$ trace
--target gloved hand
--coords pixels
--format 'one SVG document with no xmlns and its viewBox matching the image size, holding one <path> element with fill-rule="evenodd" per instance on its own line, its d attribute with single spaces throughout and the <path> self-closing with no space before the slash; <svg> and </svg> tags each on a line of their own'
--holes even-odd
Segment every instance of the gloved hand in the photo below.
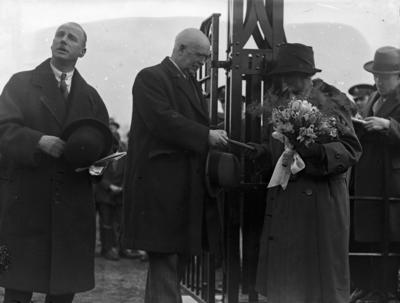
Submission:
<svg viewBox="0 0 400 303">
<path fill-rule="evenodd" d="M 295 146 L 295 149 L 304 161 L 306 159 L 311 159 L 318 161 L 322 161 L 325 157 L 325 152 L 323 147 L 322 144 L 316 143 L 310 143 L 307 147 L 306 145 L 301 143 Z"/>
</svg>

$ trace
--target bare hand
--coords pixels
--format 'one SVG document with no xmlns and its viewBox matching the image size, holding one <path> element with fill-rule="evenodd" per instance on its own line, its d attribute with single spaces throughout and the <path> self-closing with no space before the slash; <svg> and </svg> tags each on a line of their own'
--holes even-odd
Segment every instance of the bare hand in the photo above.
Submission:
<svg viewBox="0 0 400 303">
<path fill-rule="evenodd" d="M 244 151 L 246 157 L 252 160 L 254 160 L 260 157 L 267 152 L 264 149 L 262 144 L 260 144 L 252 142 L 247 142 L 246 144 L 251 146 L 255 148 L 252 150 L 246 148 Z"/>
<path fill-rule="evenodd" d="M 58 158 L 61 156 L 64 150 L 65 146 L 65 142 L 58 137 L 54 136 L 44 135 L 39 139 L 38 145 L 39 149 L 43 151 L 44 153 L 48 154 L 53 157 Z"/>
<path fill-rule="evenodd" d="M 109 186 L 109 187 L 112 192 L 114 193 L 118 193 L 122 192 L 122 187 L 112 184 Z"/>
<path fill-rule="evenodd" d="M 384 118 L 373 116 L 371 117 L 369 117 L 365 118 L 365 122 L 364 126 L 367 131 L 379 131 L 388 129 L 390 125 L 390 120 Z"/>
<path fill-rule="evenodd" d="M 228 144 L 228 138 L 227 134 L 225 130 L 221 130 L 218 129 L 214 130 L 210 130 L 209 133 L 209 145 L 214 147 L 215 146 L 224 146 Z"/>
</svg>

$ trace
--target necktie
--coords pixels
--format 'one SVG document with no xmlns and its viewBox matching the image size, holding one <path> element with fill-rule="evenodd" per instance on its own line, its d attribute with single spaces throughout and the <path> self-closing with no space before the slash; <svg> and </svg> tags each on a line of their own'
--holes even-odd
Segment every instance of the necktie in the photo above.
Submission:
<svg viewBox="0 0 400 303">
<path fill-rule="evenodd" d="M 62 73 L 60 79 L 59 87 L 62 95 L 63 95 L 64 99 L 68 100 L 68 92 L 67 85 L 65 80 L 66 76 L 66 73 Z"/>
</svg>

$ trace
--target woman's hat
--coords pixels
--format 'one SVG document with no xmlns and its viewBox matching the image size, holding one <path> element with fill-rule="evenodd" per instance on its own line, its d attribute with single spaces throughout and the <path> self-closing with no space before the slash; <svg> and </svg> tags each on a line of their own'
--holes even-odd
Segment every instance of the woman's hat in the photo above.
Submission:
<svg viewBox="0 0 400 303">
<path fill-rule="evenodd" d="M 109 154 L 110 153 L 113 141 L 113 136 L 108 126 L 100 121 L 92 118 L 85 118 L 74 121 L 67 126 L 62 133 L 61 137 L 66 143 L 64 152 L 64 156 L 67 161 L 75 167 L 83 167 L 91 165 L 94 162 Z"/>
<path fill-rule="evenodd" d="M 364 64 L 364 69 L 369 72 L 375 74 L 396 74 L 400 73 L 400 50 L 394 47 L 390 46 L 383 46 L 385 47 L 378 48 L 375 53 L 374 60 L 368 62 Z"/>
<path fill-rule="evenodd" d="M 206 163 L 205 179 L 206 187 L 208 192 L 211 197 L 215 197 L 223 188 L 232 188 L 237 187 L 240 183 L 240 166 L 239 161 L 235 155 L 231 153 L 222 152 L 213 150 L 208 153 Z"/>
<path fill-rule="evenodd" d="M 309 46 L 298 43 L 285 43 L 280 45 L 279 46 L 275 65 L 272 70 L 268 75 L 276 75 L 297 72 L 313 75 L 318 72 L 322 70 L 315 68 L 313 49 Z"/>
</svg>

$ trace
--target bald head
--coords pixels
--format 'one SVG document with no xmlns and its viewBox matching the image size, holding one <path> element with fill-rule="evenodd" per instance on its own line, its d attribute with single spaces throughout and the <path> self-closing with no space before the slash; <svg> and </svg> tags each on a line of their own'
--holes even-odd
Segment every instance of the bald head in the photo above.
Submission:
<svg viewBox="0 0 400 303">
<path fill-rule="evenodd" d="M 82 27 L 78 24 L 73 22 L 69 22 L 61 25 L 57 29 L 51 47 L 52 53 L 52 57 L 51 61 L 53 65 L 61 71 L 66 72 L 73 70 L 78 59 L 84 56 L 86 52 L 86 34 Z"/>
<path fill-rule="evenodd" d="M 65 27 L 70 27 L 74 28 L 80 32 L 81 32 L 82 36 L 82 41 L 83 47 L 86 47 L 87 37 L 87 35 L 85 31 L 80 24 L 73 22 L 68 22 L 63 24 L 58 27 L 57 32 L 60 28 Z"/>
<path fill-rule="evenodd" d="M 171 57 L 178 66 L 185 72 L 194 75 L 198 69 L 210 55 L 210 43 L 208 37 L 204 33 L 199 30 L 195 28 L 187 28 L 179 33 L 176 37 L 174 46 L 173 51 Z"/>
<path fill-rule="evenodd" d="M 194 46 L 196 47 L 202 45 L 209 49 L 210 45 L 208 37 L 204 34 L 204 33 L 199 30 L 195 28 L 189 28 L 180 32 L 176 37 L 175 42 L 174 49 L 178 47 L 178 48 L 182 45 L 190 46 Z"/>
</svg>

